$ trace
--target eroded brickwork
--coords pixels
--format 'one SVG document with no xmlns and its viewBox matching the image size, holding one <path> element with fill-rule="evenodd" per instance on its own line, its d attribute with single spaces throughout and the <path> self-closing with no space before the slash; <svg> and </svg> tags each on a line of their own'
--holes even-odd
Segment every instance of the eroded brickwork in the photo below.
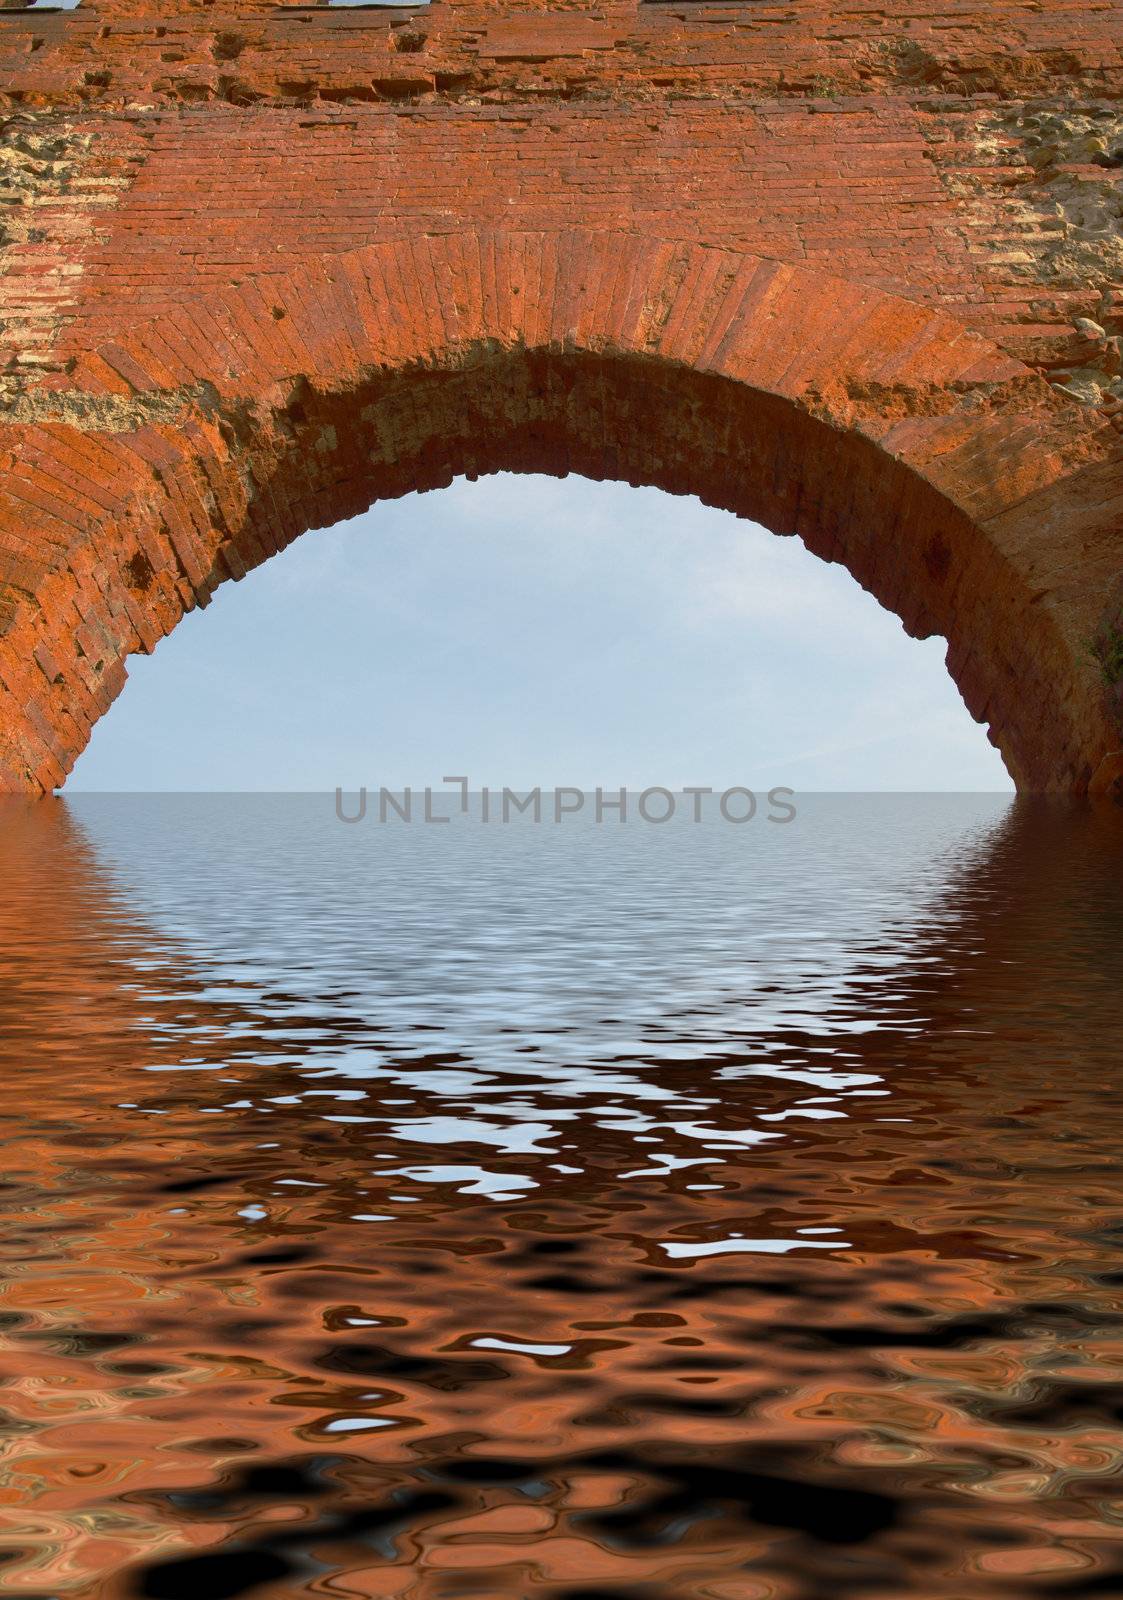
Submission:
<svg viewBox="0 0 1123 1600">
<path fill-rule="evenodd" d="M 463 470 L 572 470 L 661 484 L 742 511 L 844 563 L 915 631 L 947 636 L 951 672 L 1024 788 L 1103 787 L 1121 765 L 1116 693 L 1088 647 L 1120 614 L 1123 302 L 1123 0 L 953 0 L 921 7 L 906 0 L 562 3 L 443 1 L 411 8 L 272 5 L 264 0 L 86 0 L 75 12 L 0 11 L 0 308 L 5 342 L 0 431 L 0 784 L 33 790 L 58 783 L 123 681 L 127 653 L 152 647 L 189 608 L 306 529 Z"/>
</svg>

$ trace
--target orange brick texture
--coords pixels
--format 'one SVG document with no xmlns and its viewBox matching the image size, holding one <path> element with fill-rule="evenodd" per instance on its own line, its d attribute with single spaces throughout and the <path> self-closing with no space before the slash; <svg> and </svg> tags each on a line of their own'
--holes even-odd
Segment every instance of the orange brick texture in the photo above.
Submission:
<svg viewBox="0 0 1123 1600">
<path fill-rule="evenodd" d="M 124 682 L 129 653 L 152 650 L 185 613 L 304 533 L 394 496 L 497 470 L 577 473 L 686 492 L 760 522 L 843 564 L 916 635 L 947 638 L 949 671 L 1024 791 L 1108 790 L 1123 774 L 1122 691 L 1093 649 L 1123 629 L 1123 0 L 848 0 L 608 0 L 441 0 L 411 8 L 276 5 L 264 0 L 87 0 L 69 13 L 19 9 L 0 3 L 0 789 L 35 794 L 58 787 Z"/>
</svg>

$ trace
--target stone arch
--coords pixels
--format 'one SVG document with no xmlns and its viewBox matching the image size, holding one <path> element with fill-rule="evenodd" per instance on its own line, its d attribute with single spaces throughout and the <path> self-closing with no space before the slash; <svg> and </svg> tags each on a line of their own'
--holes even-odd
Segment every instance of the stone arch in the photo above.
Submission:
<svg viewBox="0 0 1123 1600">
<path fill-rule="evenodd" d="M 1086 790 L 1120 742 L 1084 647 L 1121 561 L 1105 508 L 1115 435 L 953 317 L 867 286 L 731 250 L 631 235 L 481 231 L 403 239 L 325 258 L 292 274 L 265 274 L 180 300 L 22 396 L 8 412 L 0 503 L 0 788 L 35 793 L 58 786 L 124 681 L 127 654 L 151 648 L 227 577 L 237 579 L 302 533 L 365 510 L 373 501 L 500 469 L 618 478 L 688 494 L 802 538 L 820 556 L 841 562 L 917 636 L 945 635 L 949 669 L 974 717 L 985 722 L 1023 790 Z"/>
</svg>

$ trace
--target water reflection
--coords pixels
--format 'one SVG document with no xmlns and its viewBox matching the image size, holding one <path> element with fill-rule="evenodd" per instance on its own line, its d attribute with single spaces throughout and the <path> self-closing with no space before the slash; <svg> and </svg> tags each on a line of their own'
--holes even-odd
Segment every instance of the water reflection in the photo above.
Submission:
<svg viewBox="0 0 1123 1600">
<path fill-rule="evenodd" d="M 320 798 L 89 798 L 0 806 L 0 1059 L 7 1102 L 0 1369 L 5 1509 L 0 1591 L 22 1596 L 284 1596 L 711 1597 L 1093 1595 L 1123 1590 L 1120 1512 L 1123 1190 L 1119 1058 L 1123 820 L 1119 814 L 980 798 L 812 798 L 792 828 L 341 828 Z"/>
</svg>

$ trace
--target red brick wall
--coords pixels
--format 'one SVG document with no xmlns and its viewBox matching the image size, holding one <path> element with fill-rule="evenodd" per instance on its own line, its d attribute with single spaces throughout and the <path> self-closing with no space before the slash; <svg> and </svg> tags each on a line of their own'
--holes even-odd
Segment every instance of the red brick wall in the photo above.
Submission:
<svg viewBox="0 0 1123 1600">
<path fill-rule="evenodd" d="M 149 647 L 220 580 L 309 527 L 448 471 L 519 465 L 630 476 L 734 506 L 841 559 L 915 630 L 946 633 L 951 671 L 1025 787 L 1082 787 L 1108 772 L 1120 738 L 1085 641 L 1113 612 L 1123 557 L 1118 527 L 1123 140 L 1123 3 L 1014 0 L 919 7 L 901 0 L 490 5 L 449 0 L 403 10 L 86 0 L 75 13 L 0 12 L 3 375 L 0 448 L 10 466 L 0 544 L 0 783 L 32 789 L 57 783 L 122 681 L 127 652 Z M 410 247 L 376 295 L 382 325 L 348 331 L 339 319 L 357 314 L 335 286 L 397 241 Z M 561 258 L 571 295 L 600 283 L 578 342 L 544 301 Z M 731 290 L 747 256 L 799 270 L 780 301 Z M 525 265 L 524 301 L 500 284 L 487 305 L 479 240 Z M 635 278 L 622 305 L 612 251 L 622 242 Z M 455 409 L 470 389 L 480 424 L 466 439 Z M 184 474 L 211 482 L 188 516 Z M 419 344 L 414 324 L 437 316 L 441 334 Z M 629 318 L 654 317 L 641 347 Z M 706 429 L 740 441 L 716 451 Z M 294 338 L 302 316 L 320 344 Z M 679 333 L 657 321 L 673 306 Z"/>
</svg>

